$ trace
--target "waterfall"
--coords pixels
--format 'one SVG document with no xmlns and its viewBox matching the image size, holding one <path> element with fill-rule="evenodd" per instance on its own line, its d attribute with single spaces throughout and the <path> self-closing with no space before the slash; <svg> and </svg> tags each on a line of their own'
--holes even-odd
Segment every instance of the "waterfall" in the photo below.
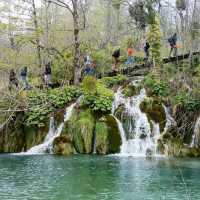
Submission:
<svg viewBox="0 0 200 200">
<path fill-rule="evenodd" d="M 168 108 L 163 104 L 164 105 L 162 105 L 165 111 L 166 117 L 166 124 L 164 130 L 163 134 L 164 133 L 166 133 L 171 126 L 176 125 L 176 123 L 174 119 L 171 115 L 170 113 L 170 109 Z"/>
<path fill-rule="evenodd" d="M 153 131 L 151 131 L 151 129 L 150 124 L 146 115 L 146 114 L 141 112 L 140 107 L 141 102 L 146 98 L 146 93 L 145 88 L 141 90 L 139 95 L 131 97 L 132 98 L 125 98 L 122 93 L 122 89 L 120 87 L 119 89 L 115 95 L 115 99 L 113 103 L 113 113 L 114 115 L 114 110 L 116 110 L 119 105 L 123 104 L 125 107 L 125 111 L 128 115 L 128 117 L 130 117 L 132 123 L 129 124 L 128 133 L 128 138 L 126 135 L 122 122 L 121 123 L 119 119 L 116 119 L 120 132 L 122 140 L 120 155 L 125 156 L 149 156 L 153 154 L 156 154 L 156 150 L 157 140 L 160 134 L 160 130 L 159 125 L 152 122 L 153 126 Z"/>
<path fill-rule="evenodd" d="M 48 153 L 52 153 L 52 148 L 53 142 L 55 138 L 60 136 L 62 132 L 64 125 L 64 123 L 65 122 L 69 120 L 72 114 L 73 108 L 75 107 L 76 103 L 75 103 L 66 108 L 66 113 L 65 111 L 64 118 L 64 122 L 63 122 L 56 128 L 55 125 L 54 117 L 51 117 L 50 120 L 50 124 L 49 131 L 46 137 L 45 138 L 43 143 L 39 145 L 33 147 L 24 154 L 30 155 L 41 154 Z"/>
<path fill-rule="evenodd" d="M 112 115 L 115 119 L 117 123 L 121 138 L 122 142 L 122 144 L 120 148 L 120 152 L 123 154 L 127 152 L 127 143 L 124 129 L 122 123 L 113 115 Z"/>
<path fill-rule="evenodd" d="M 199 144 L 199 139 L 198 139 L 200 136 L 199 137 L 200 129 L 200 116 L 196 121 L 194 129 L 194 133 L 192 137 L 192 141 L 190 145 L 190 147 L 196 147 L 197 148 Z"/>
</svg>

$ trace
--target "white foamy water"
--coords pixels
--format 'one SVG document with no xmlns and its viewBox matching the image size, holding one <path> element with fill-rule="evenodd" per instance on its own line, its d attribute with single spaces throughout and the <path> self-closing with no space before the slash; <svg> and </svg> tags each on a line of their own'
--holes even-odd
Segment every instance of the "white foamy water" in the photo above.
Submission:
<svg viewBox="0 0 200 200">
<path fill-rule="evenodd" d="M 196 121 L 194 129 L 194 132 L 192 137 L 192 141 L 190 147 L 198 147 L 199 143 L 199 139 L 200 135 L 199 137 L 200 131 L 200 116 Z"/>
<path fill-rule="evenodd" d="M 77 103 L 75 103 L 70 106 L 66 108 L 66 111 L 64 117 L 64 121 L 56 129 L 54 119 L 55 118 L 51 117 L 50 122 L 50 126 L 49 131 L 42 144 L 32 147 L 31 149 L 24 153 L 22 154 L 31 155 L 35 155 L 39 154 L 52 153 L 52 147 L 54 139 L 60 136 L 62 132 L 64 125 L 64 123 L 65 122 L 69 120 L 72 114 L 72 112 L 76 104 Z"/>
<path fill-rule="evenodd" d="M 146 98 L 146 93 L 145 88 L 141 90 L 139 95 L 129 98 L 127 98 L 123 97 L 121 88 L 116 92 L 115 99 L 113 103 L 113 110 L 116 110 L 119 105 L 123 104 L 125 108 L 125 111 L 130 119 L 132 123 L 129 124 L 128 131 L 129 129 L 128 134 L 131 139 L 127 139 L 126 133 L 125 133 L 123 125 L 120 121 L 119 119 L 116 119 L 120 132 L 122 140 L 122 142 L 120 154 L 122 156 L 133 156 L 135 157 L 156 155 L 157 139 L 159 138 L 160 134 L 160 129 L 158 124 L 153 123 L 153 130 L 151 133 L 151 129 L 150 124 L 146 115 L 146 114 L 141 112 L 140 107 L 141 102 Z"/>
<path fill-rule="evenodd" d="M 162 105 L 165 111 L 166 117 L 166 124 L 164 130 L 163 134 L 164 133 L 166 133 L 170 127 L 173 127 L 171 126 L 176 125 L 176 123 L 174 119 L 171 115 L 170 112 L 170 108 L 167 108 L 164 104 Z"/>
</svg>

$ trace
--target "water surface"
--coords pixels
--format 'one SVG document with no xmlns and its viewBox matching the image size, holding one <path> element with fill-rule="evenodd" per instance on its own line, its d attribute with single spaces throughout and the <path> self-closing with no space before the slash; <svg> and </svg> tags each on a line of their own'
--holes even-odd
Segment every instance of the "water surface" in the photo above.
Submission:
<svg viewBox="0 0 200 200">
<path fill-rule="evenodd" d="M 185 160 L 171 160 L 160 158 L 150 160 L 143 158 L 129 158 L 117 157 L 79 156 L 65 157 L 49 156 L 45 155 L 41 156 L 26 156 L 0 155 L 0 199 L 3 200 L 90 200 L 176 200 L 200 199 L 200 160 L 187 159 Z"/>
</svg>

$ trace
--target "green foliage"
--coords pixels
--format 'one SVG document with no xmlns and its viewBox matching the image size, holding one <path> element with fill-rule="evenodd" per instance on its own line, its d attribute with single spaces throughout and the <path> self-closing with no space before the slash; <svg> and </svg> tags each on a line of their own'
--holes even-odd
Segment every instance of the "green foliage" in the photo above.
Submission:
<svg viewBox="0 0 200 200">
<path fill-rule="evenodd" d="M 129 85 L 124 88 L 122 93 L 127 97 L 131 97 L 135 95 L 139 92 L 139 90 L 136 86 L 132 85 Z"/>
<path fill-rule="evenodd" d="M 133 20 L 135 20 L 138 27 L 142 29 L 144 29 L 146 26 L 147 19 L 146 14 L 145 7 L 145 3 L 140 1 L 141 2 L 136 2 L 134 5 L 130 5 L 129 8 L 129 12 L 131 17 L 135 19 Z"/>
<path fill-rule="evenodd" d="M 110 113 L 112 109 L 112 106 L 113 98 L 108 97 L 99 95 L 94 96 L 86 95 L 84 99 L 84 104 L 86 105 L 94 111 L 96 111 L 102 113 Z"/>
<path fill-rule="evenodd" d="M 110 67 L 112 63 L 112 57 L 109 55 L 111 55 L 113 50 L 112 51 L 112 46 L 107 45 L 106 49 L 101 49 L 97 48 L 92 50 L 91 55 L 92 59 L 96 61 L 97 65 L 97 72 L 99 72 L 103 73 L 111 69 L 110 68 Z"/>
<path fill-rule="evenodd" d="M 194 111 L 192 112 L 199 110 L 200 110 L 200 102 L 199 97 L 196 97 L 192 95 L 187 92 L 179 92 L 173 99 L 175 104 L 182 105 L 185 109 L 189 111 Z"/>
<path fill-rule="evenodd" d="M 156 19 L 154 24 L 151 24 L 149 28 L 149 30 L 147 34 L 148 41 L 150 44 L 150 51 L 152 58 L 153 59 L 155 64 L 158 66 L 160 63 L 161 65 L 161 45 L 162 47 L 161 42 L 162 34 L 160 28 L 160 24 L 158 19 Z"/>
<path fill-rule="evenodd" d="M 103 96 L 105 96 L 111 98 L 113 97 L 113 91 L 112 90 L 107 88 L 108 87 L 104 87 L 106 86 L 98 82 L 97 85 L 97 94 L 99 94 Z"/>
<path fill-rule="evenodd" d="M 58 108 L 62 108 L 66 103 L 70 102 L 75 99 L 82 94 L 81 93 L 81 92 L 79 88 L 72 86 L 70 87 L 65 87 L 61 89 L 60 88 L 52 90 L 51 89 L 48 95 L 50 101 L 53 106 L 53 107 Z"/>
<path fill-rule="evenodd" d="M 28 111 L 24 114 L 26 114 L 26 120 L 25 122 L 27 126 L 35 125 L 40 127 L 44 126 L 44 122 L 50 113 L 56 110 L 57 109 L 62 108 L 70 102 L 74 100 L 79 96 L 81 95 L 81 93 L 80 89 L 72 86 L 73 87 L 67 87 L 56 89 L 55 89 L 48 91 L 42 91 L 36 90 L 28 92 L 27 100 L 28 104 Z"/>
<path fill-rule="evenodd" d="M 131 17 L 135 19 L 136 23 L 139 28 L 144 29 L 148 23 L 150 25 L 155 24 L 156 18 L 156 12 L 154 6 L 154 5 L 159 3 L 159 0 L 147 0 L 145 1 L 137 1 L 132 5 L 129 6 L 129 12 Z"/>
<path fill-rule="evenodd" d="M 105 87 L 106 86 L 99 82 L 96 85 L 96 93 L 87 92 L 87 91 L 84 92 L 84 96 L 83 105 L 84 105 L 90 108 L 94 111 L 97 112 L 95 111 L 102 113 L 110 113 L 110 112 L 112 108 L 113 96 L 113 91 Z"/>
<path fill-rule="evenodd" d="M 117 75 L 119 76 L 110 77 L 106 77 L 102 78 L 99 82 L 105 85 L 107 86 L 105 87 L 111 88 L 115 86 L 117 86 L 125 84 L 128 80 L 128 79 L 127 77 L 122 75 Z"/>
<path fill-rule="evenodd" d="M 93 94 L 95 94 L 97 90 L 97 82 L 95 77 L 91 76 L 85 76 L 83 82 L 82 81 L 82 86 L 84 93 Z"/>
<path fill-rule="evenodd" d="M 149 90 L 150 88 L 154 96 L 155 95 L 161 97 L 165 97 L 169 95 L 170 93 L 168 84 L 165 81 L 161 80 L 156 80 L 154 76 L 152 74 L 151 76 L 147 76 L 144 82 L 145 87 L 149 88 Z"/>
<path fill-rule="evenodd" d="M 113 91 L 105 87 L 105 85 L 104 85 L 99 82 L 97 82 L 95 78 L 91 76 L 86 76 L 83 81 L 82 86 L 84 93 L 84 97 L 83 104 L 91 109 L 96 112 L 96 111 L 104 113 L 108 113 L 111 111 L 113 98 Z"/>
<path fill-rule="evenodd" d="M 62 52 L 63 57 L 57 56 L 58 57 L 54 57 L 52 64 L 52 81 L 57 83 L 62 83 L 66 81 L 67 80 L 71 80 L 73 77 L 73 52 L 69 50 L 67 51 Z"/>
</svg>

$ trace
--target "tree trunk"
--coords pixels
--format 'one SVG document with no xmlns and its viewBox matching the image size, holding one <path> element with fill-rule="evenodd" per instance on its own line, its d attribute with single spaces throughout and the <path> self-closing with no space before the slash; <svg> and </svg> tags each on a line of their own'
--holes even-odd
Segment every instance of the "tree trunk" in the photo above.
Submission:
<svg viewBox="0 0 200 200">
<path fill-rule="evenodd" d="M 197 8 L 197 0 L 195 0 L 194 2 L 193 15 L 192 13 L 191 31 L 190 29 L 191 33 L 191 40 L 190 55 L 190 66 L 193 67 L 193 55 L 195 43 L 195 35 L 194 31 L 195 33 L 194 26 L 195 20 Z"/>
<path fill-rule="evenodd" d="M 41 69 L 42 65 L 41 53 L 40 44 L 39 34 L 38 32 L 39 28 L 37 18 L 36 8 L 35 4 L 35 0 L 32 0 L 33 16 L 34 27 L 36 32 L 36 43 L 37 53 L 38 61 L 38 65 Z"/>
<path fill-rule="evenodd" d="M 79 31 L 80 33 L 79 25 L 79 21 L 78 17 L 79 19 L 78 12 L 78 0 L 74 0 L 73 3 L 73 15 L 74 31 L 74 43 L 75 41 L 74 48 L 75 46 L 74 51 L 74 84 L 77 85 L 79 84 L 81 76 L 80 78 L 80 49 L 80 48 Z"/>
</svg>

